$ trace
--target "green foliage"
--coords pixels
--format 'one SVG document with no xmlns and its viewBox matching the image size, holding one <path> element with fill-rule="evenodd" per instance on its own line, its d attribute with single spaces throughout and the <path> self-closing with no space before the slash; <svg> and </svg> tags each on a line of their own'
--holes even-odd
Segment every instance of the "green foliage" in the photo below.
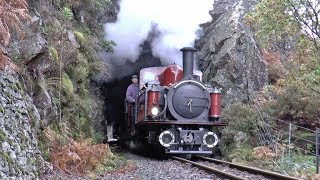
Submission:
<svg viewBox="0 0 320 180">
<path fill-rule="evenodd" d="M 289 14 L 290 7 L 288 1 L 289 0 L 263 0 L 256 6 L 255 10 L 250 13 L 246 16 L 247 23 L 252 25 L 255 28 L 257 37 L 258 37 L 261 43 L 265 47 L 270 47 L 273 43 L 277 42 L 282 41 L 286 38 L 295 35 L 299 29 L 299 24 L 295 21 L 294 17 Z"/>
<path fill-rule="evenodd" d="M 15 84 L 19 91 L 23 90 L 22 89 L 22 86 L 20 82 L 18 80 Z"/>
<path fill-rule="evenodd" d="M 93 142 L 97 144 L 100 143 L 102 143 L 105 138 L 105 134 L 102 132 L 98 131 L 94 131 L 93 136 Z"/>
<path fill-rule="evenodd" d="M 50 155 L 49 147 L 48 143 L 43 135 L 43 133 L 40 133 L 40 136 L 38 138 L 38 145 L 40 152 L 41 150 L 41 156 L 45 159 L 43 160 L 49 161 L 51 160 Z"/>
<path fill-rule="evenodd" d="M 4 142 L 6 139 L 6 133 L 2 130 L 0 128 L 0 143 Z"/>
<path fill-rule="evenodd" d="M 123 155 L 119 154 L 120 155 L 114 155 L 104 161 L 103 166 L 102 166 L 96 171 L 100 173 L 111 172 L 117 169 L 126 168 L 124 167 L 132 166 L 133 162 L 127 160 Z"/>
<path fill-rule="evenodd" d="M 102 42 L 102 46 L 101 47 L 107 52 L 113 52 L 113 47 L 117 45 L 116 44 L 113 40 L 107 41 L 109 40 L 103 40 Z"/>
<path fill-rule="evenodd" d="M 312 29 L 319 27 L 319 23 L 312 18 L 314 6 L 306 1 L 284 0 L 262 0 L 257 6 L 246 18 L 248 23 L 252 25 L 260 42 L 264 48 L 273 49 L 274 47 L 281 48 L 281 52 L 285 52 L 289 55 L 281 60 L 287 62 L 281 64 L 281 68 L 286 67 L 287 71 L 281 74 L 281 77 L 277 77 L 278 82 L 271 86 L 267 95 L 268 103 L 266 103 L 265 109 L 271 109 L 274 111 L 269 111 L 270 115 L 281 118 L 306 122 L 311 123 L 320 117 L 320 110 L 315 107 L 319 107 L 320 87 L 320 57 L 317 35 L 313 39 L 310 35 Z M 279 44 L 286 44 L 288 41 L 291 47 L 289 51 L 283 46 L 279 47 Z M 304 27 L 307 20 L 311 27 Z M 305 29 L 309 29 L 310 33 L 305 33 Z"/>
<path fill-rule="evenodd" d="M 252 133 L 256 126 L 257 119 L 258 117 L 255 109 L 249 105 L 240 103 L 235 103 L 224 109 L 222 113 L 223 115 L 223 121 L 228 123 L 229 128 L 237 131 L 241 131 L 247 133 Z"/>
<path fill-rule="evenodd" d="M 77 81 L 85 80 L 88 76 L 89 74 L 88 69 L 85 67 L 81 67 L 75 70 L 75 74 L 77 74 L 77 76 L 75 77 Z"/>
<path fill-rule="evenodd" d="M 15 162 L 13 160 L 7 152 L 1 152 L 2 156 L 4 159 L 9 165 L 10 166 Z"/>
<path fill-rule="evenodd" d="M 71 8 L 68 6 L 64 6 L 62 9 L 63 16 L 69 20 L 72 20 L 74 18 Z"/>
<path fill-rule="evenodd" d="M 242 163 L 254 160 L 254 158 L 252 154 L 253 150 L 253 147 L 251 145 L 247 144 L 243 144 L 239 146 L 241 147 L 236 147 L 230 150 L 230 151 L 225 158 L 230 161 L 241 163 Z"/>
<path fill-rule="evenodd" d="M 294 176 L 300 175 L 313 174 L 315 173 L 315 163 L 314 165 L 315 160 L 315 156 L 308 155 L 302 154 L 302 153 L 298 151 L 294 151 L 290 156 L 288 155 L 281 158 L 280 158 L 275 162 L 276 166 L 274 166 L 274 170 L 282 173 L 284 172 Z"/>
<path fill-rule="evenodd" d="M 300 120 L 303 119 L 306 124 L 310 123 L 320 117 L 320 108 L 319 110 L 320 103 L 319 99 L 320 95 L 307 87 L 301 81 L 294 79 L 287 78 L 286 80 L 282 80 L 270 88 L 267 92 L 270 95 L 266 95 L 268 100 L 272 96 L 275 100 L 269 102 L 265 105 L 264 109 L 272 109 L 272 111 L 268 111 L 269 115 L 281 119 L 287 119 L 291 121 L 298 121 L 299 123 L 303 122 Z"/>
<path fill-rule="evenodd" d="M 232 159 L 239 155 L 240 157 L 248 156 L 248 157 L 246 158 L 251 159 L 251 156 L 248 155 L 252 148 L 251 146 L 255 143 L 249 138 L 256 132 L 258 119 L 259 117 L 257 113 L 256 109 L 255 109 L 249 105 L 240 103 L 235 103 L 224 109 L 222 113 L 223 115 L 223 121 L 229 124 L 221 132 L 221 140 L 219 144 L 219 148 L 222 153 L 224 157 Z M 236 142 L 236 137 L 239 133 L 247 135 L 246 139 Z M 240 156 L 241 153 L 243 153 L 243 155 Z"/>
<path fill-rule="evenodd" d="M 93 107 L 97 107 L 97 103 L 93 99 L 90 93 L 90 82 L 97 74 L 102 73 L 106 78 L 110 77 L 110 66 L 102 61 L 99 55 L 101 51 L 111 52 L 115 42 L 106 40 L 103 29 L 103 24 L 97 22 L 97 17 L 101 15 L 101 11 L 105 11 L 112 2 L 108 0 L 52 0 L 53 13 L 43 21 L 42 29 L 47 40 L 50 45 L 48 50 L 54 61 L 49 73 L 45 74 L 46 81 L 37 83 L 36 87 L 41 90 L 45 87 L 51 87 L 45 89 L 50 95 L 53 94 L 52 103 L 59 111 L 61 107 L 61 120 L 56 117 L 50 121 L 54 131 L 60 134 L 69 133 L 71 137 L 76 139 L 87 138 L 92 138 L 96 142 L 100 142 L 104 137 L 101 132 L 96 132 L 93 127 L 93 120 L 94 118 Z M 68 39 L 67 31 L 74 32 L 75 37 L 81 46 L 78 48 L 73 47 Z M 80 23 L 77 12 L 84 11 L 85 21 Z M 60 123 L 63 123 L 67 132 L 61 129 Z M 46 146 L 42 145 L 45 152 L 47 150 Z M 60 76 L 60 67 L 62 72 L 61 78 Z M 61 88 L 62 92 L 58 92 Z"/>
</svg>

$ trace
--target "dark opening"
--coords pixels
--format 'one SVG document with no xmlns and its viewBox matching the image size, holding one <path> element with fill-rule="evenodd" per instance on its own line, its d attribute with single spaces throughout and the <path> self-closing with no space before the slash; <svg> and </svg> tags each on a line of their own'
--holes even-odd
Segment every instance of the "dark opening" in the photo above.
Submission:
<svg viewBox="0 0 320 180">
<path fill-rule="evenodd" d="M 149 41 L 145 41 L 141 46 L 142 47 L 142 51 L 137 61 L 136 62 L 132 62 L 128 60 L 125 64 L 121 65 L 112 65 L 112 77 L 119 77 L 119 75 L 125 75 L 121 78 L 113 79 L 112 81 L 104 84 L 104 91 L 106 99 L 106 119 L 108 125 L 114 124 L 114 134 L 118 134 L 122 131 L 125 126 L 124 117 L 124 102 L 126 94 L 127 87 L 131 84 L 131 75 L 135 74 L 139 75 L 139 71 L 143 68 L 150 67 L 161 66 L 161 62 L 159 58 L 154 57 L 152 54 L 150 43 Z"/>
</svg>

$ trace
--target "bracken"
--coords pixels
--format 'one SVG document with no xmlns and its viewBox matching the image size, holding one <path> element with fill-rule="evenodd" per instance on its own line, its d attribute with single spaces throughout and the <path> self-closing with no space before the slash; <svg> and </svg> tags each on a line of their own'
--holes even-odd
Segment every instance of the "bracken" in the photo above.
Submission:
<svg viewBox="0 0 320 180">
<path fill-rule="evenodd" d="M 93 144 L 91 139 L 87 139 L 78 141 L 76 141 L 72 138 L 66 137 L 67 141 L 66 145 L 59 140 L 61 138 L 59 134 L 48 128 L 43 131 L 45 135 L 49 141 L 50 147 L 51 161 L 55 166 L 68 173 L 87 173 L 91 171 L 95 170 L 100 166 L 101 166 L 105 159 L 113 156 L 112 152 L 107 144 Z"/>
</svg>

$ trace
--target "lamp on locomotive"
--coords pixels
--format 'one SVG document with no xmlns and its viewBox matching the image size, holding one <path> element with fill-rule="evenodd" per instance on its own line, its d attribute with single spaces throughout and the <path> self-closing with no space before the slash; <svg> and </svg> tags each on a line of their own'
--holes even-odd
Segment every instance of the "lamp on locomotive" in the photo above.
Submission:
<svg viewBox="0 0 320 180">
<path fill-rule="evenodd" d="M 147 102 L 148 115 L 155 116 L 156 116 L 160 113 L 159 104 L 159 90 L 156 88 L 160 85 L 159 84 L 158 82 L 154 82 L 154 83 L 149 91 L 148 89 L 147 96 L 148 99 Z"/>
</svg>

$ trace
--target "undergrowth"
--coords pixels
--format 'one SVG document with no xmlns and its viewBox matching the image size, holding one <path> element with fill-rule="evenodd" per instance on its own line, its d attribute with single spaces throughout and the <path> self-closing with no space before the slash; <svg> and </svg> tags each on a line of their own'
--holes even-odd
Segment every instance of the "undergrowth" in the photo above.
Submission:
<svg viewBox="0 0 320 180">
<path fill-rule="evenodd" d="M 63 136 L 54 131 L 49 128 L 44 129 L 44 134 L 48 141 L 51 161 L 54 165 L 56 167 L 68 173 L 85 173 L 99 169 L 105 163 L 107 159 L 111 158 L 112 159 L 114 155 L 110 150 L 109 146 L 106 144 L 93 144 L 92 139 L 75 140 L 71 137 Z"/>
<path fill-rule="evenodd" d="M 293 152 L 292 154 L 284 156 L 283 158 L 280 158 L 275 161 L 274 162 L 273 170 L 274 170 L 278 172 L 287 174 L 287 173 L 293 176 L 305 176 L 316 173 L 315 162 L 315 156 L 310 155 L 306 155 L 300 152 Z"/>
</svg>

